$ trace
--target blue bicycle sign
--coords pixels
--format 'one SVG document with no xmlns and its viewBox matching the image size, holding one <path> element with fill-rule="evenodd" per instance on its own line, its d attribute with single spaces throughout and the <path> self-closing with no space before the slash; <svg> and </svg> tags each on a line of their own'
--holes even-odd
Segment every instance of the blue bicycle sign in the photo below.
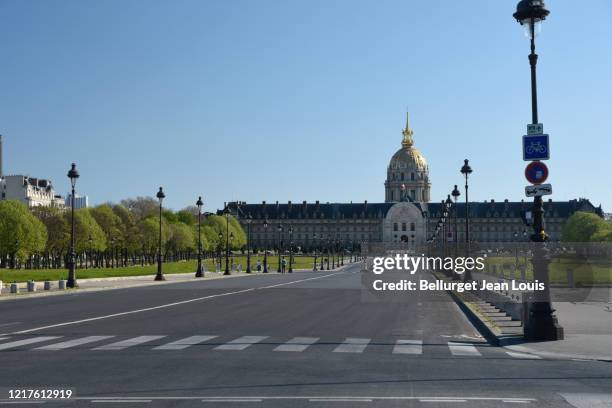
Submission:
<svg viewBox="0 0 612 408">
<path fill-rule="evenodd" d="M 527 135 L 523 136 L 523 159 L 526 161 L 543 160 L 547 160 L 550 158 L 549 145 L 549 141 L 548 134 L 540 134 L 538 135 Z"/>
</svg>

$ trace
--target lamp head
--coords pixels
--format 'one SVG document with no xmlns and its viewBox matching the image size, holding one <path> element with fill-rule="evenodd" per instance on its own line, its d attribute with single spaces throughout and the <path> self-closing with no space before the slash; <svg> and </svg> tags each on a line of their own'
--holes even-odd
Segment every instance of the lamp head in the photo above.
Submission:
<svg viewBox="0 0 612 408">
<path fill-rule="evenodd" d="M 165 195 L 163 191 L 163 189 L 160 185 L 159 190 L 156 195 L 157 199 L 158 198 L 160 205 L 162 204 L 163 200 L 165 197 Z"/>
<path fill-rule="evenodd" d="M 466 176 L 472 173 L 472 169 L 469 165 L 469 161 L 468 159 L 464 159 L 464 164 L 461 169 L 460 172 Z"/>
<path fill-rule="evenodd" d="M 203 204 L 202 198 L 200 195 L 196 203 L 196 207 L 197 206 L 200 211 L 202 207 L 204 203 Z"/>
<path fill-rule="evenodd" d="M 71 167 L 71 168 L 67 174 L 67 175 L 71 182 L 72 188 L 74 188 L 76 184 L 76 181 L 80 176 L 76 168 L 76 164 L 72 162 Z"/>
</svg>

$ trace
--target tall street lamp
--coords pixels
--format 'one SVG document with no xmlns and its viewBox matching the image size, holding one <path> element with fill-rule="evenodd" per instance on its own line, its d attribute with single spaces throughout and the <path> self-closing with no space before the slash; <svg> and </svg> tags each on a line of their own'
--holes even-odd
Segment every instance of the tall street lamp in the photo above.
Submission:
<svg viewBox="0 0 612 408">
<path fill-rule="evenodd" d="M 165 280 L 162 269 L 162 217 L 163 201 L 165 197 L 162 187 L 160 187 L 158 192 L 157 192 L 156 196 L 159 202 L 159 230 L 158 245 L 157 268 L 157 273 L 155 277 L 155 281 L 161 281 Z"/>
<path fill-rule="evenodd" d="M 264 248 L 263 273 L 268 273 L 268 268 L 267 249 L 267 245 L 264 244 Z M 267 236 L 267 231 L 268 225 L 267 220 L 264 220 L 263 226 L 264 228 L 264 241 L 266 244 L 268 239 Z"/>
<path fill-rule="evenodd" d="M 317 271 L 317 246 L 316 248 L 317 242 L 317 233 L 313 234 L 313 242 L 314 256 L 314 260 L 313 271 Z"/>
<path fill-rule="evenodd" d="M 73 288 L 77 286 L 75 266 L 76 257 L 75 246 L 75 221 L 74 217 L 75 203 L 75 191 L 76 181 L 80 176 L 76 168 L 76 164 L 72 163 L 69 171 L 67 175 L 70 180 L 71 184 L 71 233 L 70 248 L 68 270 L 68 274 L 67 287 Z"/>
<path fill-rule="evenodd" d="M 252 216 L 249 214 L 246 221 L 247 225 L 247 264 L 246 273 L 252 273 L 251 266 L 250 250 L 251 240 L 251 230 Z"/>
<path fill-rule="evenodd" d="M 533 211 L 534 217 L 533 226 L 534 232 L 530 240 L 535 243 L 532 261 L 535 279 L 544 284 L 544 290 L 537 292 L 536 301 L 530 306 L 529 317 L 524 329 L 525 335 L 529 340 L 555 340 L 563 338 L 562 328 L 559 327 L 553 315 L 554 311 L 551 306 L 549 286 L 548 266 L 550 262 L 548 251 L 544 243 L 549 239 L 544 229 L 544 214 L 542 196 L 534 196 Z M 544 0 L 522 0 L 517 4 L 516 11 L 513 16 L 525 29 L 530 40 L 530 53 L 528 57 L 530 65 L 531 81 L 532 124 L 538 124 L 536 67 L 538 56 L 535 52 L 535 37 L 543 20 L 549 15 L 549 10 L 545 9 Z"/>
<path fill-rule="evenodd" d="M 281 238 L 282 231 L 283 229 L 282 224 L 279 223 L 277 228 L 278 234 L 277 248 L 278 250 L 278 267 L 277 272 L 281 274 L 282 269 L 281 262 L 281 248 L 282 240 L 281 242 L 282 236 Z"/>
<path fill-rule="evenodd" d="M 229 238 L 230 240 L 229 233 L 229 220 L 230 212 L 229 214 L 229 209 L 226 205 L 225 213 L 226 223 L 226 232 L 225 237 L 226 241 L 225 262 L 225 268 L 224 275 L 230 275 L 229 260 Z"/>
<path fill-rule="evenodd" d="M 469 160 L 464 158 L 464 164 L 459 171 L 464 175 L 465 179 L 465 237 L 465 254 L 466 258 L 469 257 L 470 251 L 469 223 L 469 212 L 468 189 L 468 176 L 472 173 L 472 169 L 469 164 Z M 471 272 L 468 268 L 464 274 L 464 280 L 468 281 L 472 280 Z"/>
<path fill-rule="evenodd" d="M 456 258 L 458 255 L 458 215 L 457 200 L 461 193 L 460 192 L 457 185 L 454 185 L 454 188 L 451 193 L 454 199 L 453 213 L 454 217 L 454 234 L 455 232 L 454 241 L 454 257 Z"/>
<path fill-rule="evenodd" d="M 195 277 L 204 277 L 204 274 L 202 264 L 202 253 L 201 230 L 201 219 L 203 203 L 201 196 L 197 199 L 196 205 L 198 209 L 198 241 L 197 264 L 197 268 L 196 272 Z"/>
<path fill-rule="evenodd" d="M 292 245 L 293 247 L 292 237 L 293 229 L 291 225 L 288 230 L 289 234 L 289 267 L 288 272 L 291 273 L 293 272 L 293 250 Z"/>
<path fill-rule="evenodd" d="M 222 259 L 223 239 L 223 233 L 221 232 L 219 232 L 218 237 L 218 243 L 219 241 L 217 254 L 218 262 L 218 268 L 219 272 L 221 271 L 222 263 Z"/>
</svg>

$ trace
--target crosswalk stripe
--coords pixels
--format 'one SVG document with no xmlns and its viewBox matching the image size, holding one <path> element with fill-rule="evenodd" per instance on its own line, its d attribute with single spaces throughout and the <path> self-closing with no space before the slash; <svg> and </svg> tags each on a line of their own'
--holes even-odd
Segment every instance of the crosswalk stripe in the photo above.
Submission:
<svg viewBox="0 0 612 408">
<path fill-rule="evenodd" d="M 269 336 L 244 336 L 233 340 L 225 344 L 215 347 L 215 350 L 243 350 L 250 346 L 263 340 Z"/>
<path fill-rule="evenodd" d="M 395 347 L 394 345 L 393 354 L 422 354 L 423 350 L 422 349 L 422 340 L 397 340 Z"/>
<path fill-rule="evenodd" d="M 154 350 L 181 350 L 197 344 L 202 343 L 218 336 L 199 336 L 195 335 L 197 336 L 192 336 L 169 343 L 159 346 L 154 348 Z"/>
<path fill-rule="evenodd" d="M 36 350 L 46 350 L 55 351 L 77 346 L 81 345 L 95 342 L 107 339 L 114 337 L 115 336 L 88 336 L 86 337 L 80 338 L 73 340 L 57 343 L 52 344 L 36 348 Z"/>
<path fill-rule="evenodd" d="M 140 336 L 125 340 L 98 347 L 91 350 L 121 350 L 133 346 L 153 341 L 167 336 L 163 335 L 155 335 L 153 336 Z"/>
<path fill-rule="evenodd" d="M 62 336 L 40 336 L 38 337 L 30 338 L 11 342 L 2 344 L 0 344 L 0 350 L 2 350 L 19 347 L 20 346 L 36 343 L 60 338 Z"/>
<path fill-rule="evenodd" d="M 10 338 L 8 337 L 0 337 L 0 341 L 6 340 Z"/>
<path fill-rule="evenodd" d="M 541 357 L 540 356 L 523 353 L 511 352 L 508 351 L 505 353 L 514 358 L 523 359 L 541 359 Z"/>
<path fill-rule="evenodd" d="M 452 354 L 456 356 L 480 356 L 481 354 L 473 344 L 468 343 L 452 342 L 448 342 L 448 346 Z"/>
<path fill-rule="evenodd" d="M 320 338 L 304 337 L 295 337 L 284 344 L 280 345 L 273 350 L 276 351 L 299 352 L 303 351 L 311 345 L 317 342 Z"/>
<path fill-rule="evenodd" d="M 334 349 L 333 352 L 354 353 L 362 353 L 365 349 L 371 340 L 367 338 L 347 338 L 345 341 Z"/>
</svg>

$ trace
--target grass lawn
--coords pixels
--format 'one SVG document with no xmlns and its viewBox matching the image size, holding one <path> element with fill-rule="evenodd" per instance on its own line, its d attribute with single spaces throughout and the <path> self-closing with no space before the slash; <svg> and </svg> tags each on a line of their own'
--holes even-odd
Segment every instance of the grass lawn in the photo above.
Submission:
<svg viewBox="0 0 612 408">
<path fill-rule="evenodd" d="M 67 270 L 61 269 L 28 270 L 24 269 L 18 270 L 0 269 L 0 280 L 5 283 L 20 282 L 24 282 L 29 280 L 40 281 L 50 280 L 54 281 L 67 278 Z M 157 265 L 148 265 L 143 267 L 138 266 L 114 268 L 77 269 L 77 279 L 113 277 L 140 276 L 147 275 L 154 276 L 157 270 Z M 164 263 L 163 270 L 165 274 L 189 273 L 196 271 L 196 261 L 188 261 Z M 295 256 L 293 269 L 312 269 L 313 265 L 313 257 L 309 257 Z M 270 271 L 276 271 L 278 264 L 278 256 L 268 256 L 268 266 Z M 234 256 L 234 263 L 238 264 L 242 264 L 242 272 L 246 271 L 246 256 Z M 263 256 L 255 256 L 251 256 L 251 267 L 255 273 L 257 260 L 261 260 L 263 270 Z M 203 261 L 208 271 L 214 271 L 214 264 L 212 259 L 207 259 Z M 224 260 L 221 268 L 224 268 L 225 264 Z M 287 261 L 287 269 L 288 267 L 288 257 L 286 257 Z"/>
<path fill-rule="evenodd" d="M 612 284 L 612 263 L 601 261 L 583 262 L 574 259 L 562 258 L 557 257 L 552 259 L 549 265 L 550 282 L 557 284 L 567 283 L 567 269 L 570 268 L 574 274 L 574 280 L 576 284 L 590 285 L 591 284 Z M 489 273 L 492 273 L 491 266 L 497 265 L 498 276 L 501 266 L 504 271 L 504 276 L 508 278 L 520 278 L 520 270 L 513 270 L 517 260 L 513 257 L 488 257 L 485 262 Z M 531 262 L 527 258 L 527 264 L 526 275 L 527 279 L 533 279 L 533 270 Z M 519 255 L 518 262 L 519 267 L 525 265 L 525 259 Z"/>
</svg>

